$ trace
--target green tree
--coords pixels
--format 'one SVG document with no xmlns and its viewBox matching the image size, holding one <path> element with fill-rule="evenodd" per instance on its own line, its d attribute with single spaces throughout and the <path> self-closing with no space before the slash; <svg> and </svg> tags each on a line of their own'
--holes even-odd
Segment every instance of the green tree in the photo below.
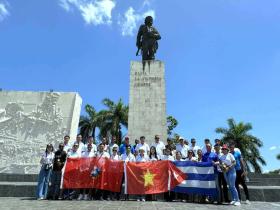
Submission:
<svg viewBox="0 0 280 210">
<path fill-rule="evenodd" d="M 128 125 L 128 106 L 123 103 L 121 99 L 116 103 L 115 103 L 111 100 L 107 98 L 106 98 L 101 102 L 105 105 L 106 109 L 99 112 L 99 116 L 101 121 L 100 126 L 100 135 L 105 136 L 107 136 L 108 132 L 110 135 L 115 136 L 119 144 L 121 143 L 122 135 L 122 126 L 126 127 L 127 129 Z"/>
<path fill-rule="evenodd" d="M 254 136 L 249 133 L 250 130 L 252 130 L 252 125 L 249 123 L 245 123 L 241 122 L 237 123 L 232 118 L 227 120 L 228 126 L 228 128 L 224 128 L 222 127 L 216 128 L 216 132 L 223 135 L 222 139 L 223 143 L 231 143 L 232 140 L 235 143 L 236 147 L 240 149 L 241 152 L 244 159 L 245 160 L 249 170 L 253 169 L 256 173 L 261 173 L 262 169 L 261 167 L 262 165 L 266 165 L 264 158 L 260 155 L 259 148 L 263 146 L 263 144 L 261 140 Z"/>
<path fill-rule="evenodd" d="M 171 136 L 173 129 L 178 125 L 178 121 L 172 116 L 168 116 L 167 119 L 167 132 L 169 136 Z"/>
<path fill-rule="evenodd" d="M 89 136 L 93 136 L 95 139 L 95 135 L 96 129 L 100 123 L 99 116 L 98 112 L 96 112 L 95 108 L 92 106 L 88 104 L 85 106 L 86 115 L 82 115 L 80 118 L 79 124 L 80 132 L 83 137 L 83 138 L 87 138 Z"/>
</svg>

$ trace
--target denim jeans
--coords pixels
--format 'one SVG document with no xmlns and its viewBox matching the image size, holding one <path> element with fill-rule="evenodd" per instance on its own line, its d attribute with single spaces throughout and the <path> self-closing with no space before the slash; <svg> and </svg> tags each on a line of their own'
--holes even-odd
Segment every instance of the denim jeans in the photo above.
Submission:
<svg viewBox="0 0 280 210">
<path fill-rule="evenodd" d="M 217 171 L 215 174 L 215 182 L 216 186 L 217 194 L 215 198 L 216 201 L 220 203 L 222 201 L 221 198 L 222 197 L 221 194 L 221 189 L 219 183 L 219 174 Z"/>
<path fill-rule="evenodd" d="M 229 189 L 231 194 L 231 197 L 233 201 L 240 201 L 239 199 L 237 190 L 235 186 L 236 176 L 236 170 L 233 168 L 228 171 L 229 172 L 224 173 L 225 178 L 228 185 L 229 185 Z"/>
<path fill-rule="evenodd" d="M 38 198 L 42 198 L 46 199 L 47 197 L 48 190 L 48 186 L 50 178 L 51 173 L 52 171 L 51 169 L 47 170 L 45 170 L 44 166 L 42 166 L 39 174 L 37 189 L 36 197 Z"/>
</svg>

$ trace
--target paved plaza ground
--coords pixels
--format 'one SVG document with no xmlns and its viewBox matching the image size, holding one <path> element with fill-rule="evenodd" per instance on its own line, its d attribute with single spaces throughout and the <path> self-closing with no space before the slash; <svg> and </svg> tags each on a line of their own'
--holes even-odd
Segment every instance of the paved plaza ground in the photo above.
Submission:
<svg viewBox="0 0 280 210">
<path fill-rule="evenodd" d="M 95 209 L 114 210 L 174 210 L 185 210 L 189 209 L 194 210 L 204 210 L 235 209 L 254 210 L 258 209 L 271 210 L 280 210 L 280 202 L 276 203 L 260 202 L 253 202 L 249 205 L 243 204 L 240 206 L 218 205 L 202 204 L 189 203 L 175 202 L 161 202 L 157 201 L 149 202 L 125 201 L 48 201 L 46 200 L 42 201 L 38 201 L 33 199 L 27 198 L 12 198 L 0 197 L 0 209 L 3 210 L 42 210 L 40 209 L 48 210 L 52 210 L 56 209 L 63 210 L 91 210 Z"/>
</svg>

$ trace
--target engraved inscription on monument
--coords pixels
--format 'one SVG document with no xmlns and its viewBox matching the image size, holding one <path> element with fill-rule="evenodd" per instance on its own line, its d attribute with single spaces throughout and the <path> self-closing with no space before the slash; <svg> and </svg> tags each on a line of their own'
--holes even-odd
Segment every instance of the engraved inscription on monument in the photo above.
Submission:
<svg viewBox="0 0 280 210">
<path fill-rule="evenodd" d="M 41 92 L 27 92 L 1 91 L 0 94 L 0 173 L 38 173 L 39 162 L 41 153 L 43 152 L 47 143 L 51 143 L 55 145 L 62 141 L 65 134 L 70 134 L 74 138 L 78 126 L 81 104 L 81 99 L 79 95 L 75 93 Z"/>
<path fill-rule="evenodd" d="M 130 84 L 129 107 L 128 134 L 133 141 L 143 135 L 146 137 L 146 141 L 150 143 L 154 142 L 154 137 L 156 134 L 160 135 L 161 139 L 165 141 L 167 137 L 166 120 L 166 104 L 165 89 L 164 66 L 163 62 L 159 61 L 147 61 L 143 63 L 141 62 L 133 61 L 131 62 L 130 77 Z"/>
</svg>

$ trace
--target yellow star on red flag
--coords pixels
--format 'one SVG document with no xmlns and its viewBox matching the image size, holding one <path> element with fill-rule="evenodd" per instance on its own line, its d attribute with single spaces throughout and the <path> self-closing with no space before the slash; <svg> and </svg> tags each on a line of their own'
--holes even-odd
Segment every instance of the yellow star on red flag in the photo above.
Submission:
<svg viewBox="0 0 280 210">
<path fill-rule="evenodd" d="M 154 185 L 153 181 L 155 174 L 150 173 L 150 172 L 151 171 L 147 170 L 142 177 L 144 178 L 144 185 L 145 187 L 149 185 Z"/>
</svg>

